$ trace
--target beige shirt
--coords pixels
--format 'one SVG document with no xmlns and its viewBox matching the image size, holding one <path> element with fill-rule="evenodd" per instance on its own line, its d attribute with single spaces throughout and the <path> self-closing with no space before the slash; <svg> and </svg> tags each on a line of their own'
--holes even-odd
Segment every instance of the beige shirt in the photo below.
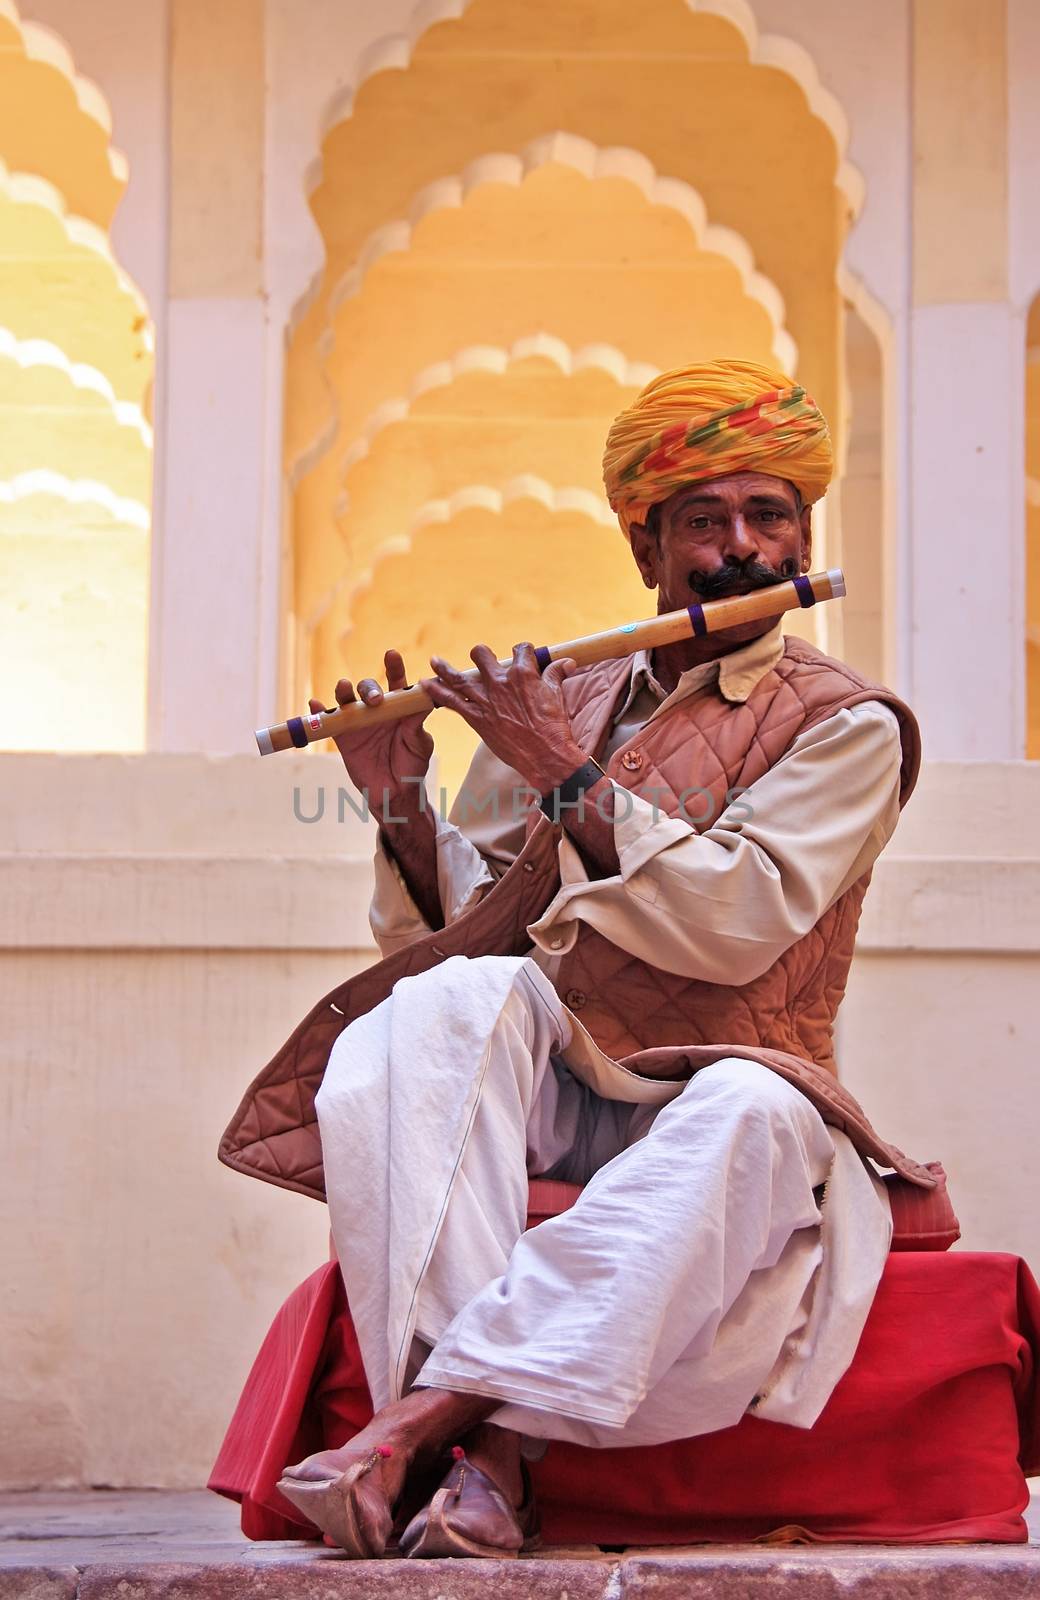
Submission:
<svg viewBox="0 0 1040 1600">
<path fill-rule="evenodd" d="M 564 833 L 559 846 L 561 888 L 541 918 L 529 928 L 535 959 L 550 977 L 584 921 L 622 949 L 662 969 L 700 980 L 742 985 L 766 971 L 874 861 L 893 833 L 899 813 L 900 735 L 896 716 L 878 701 L 840 710 L 796 739 L 787 753 L 700 833 L 685 818 L 666 816 L 653 799 L 616 787 L 614 835 L 621 870 L 613 876 L 591 879 L 574 844 Z M 519 852 L 524 838 L 523 807 L 531 803 L 522 779 L 481 745 L 448 821 L 437 816 L 438 884 L 447 926 L 487 892 Z M 771 632 L 723 658 L 687 670 L 669 695 L 654 677 L 648 652 L 633 655 L 628 692 L 614 718 L 605 754 L 630 740 L 642 726 L 689 697 L 718 690 L 730 701 L 743 702 L 784 652 L 779 623 Z M 379 843 L 370 922 L 382 954 L 389 954 L 428 931 L 391 854 Z"/>
</svg>

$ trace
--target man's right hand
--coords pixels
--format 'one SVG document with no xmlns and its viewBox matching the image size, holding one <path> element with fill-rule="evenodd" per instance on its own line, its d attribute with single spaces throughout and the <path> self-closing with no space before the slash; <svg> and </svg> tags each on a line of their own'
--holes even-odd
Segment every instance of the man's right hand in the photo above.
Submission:
<svg viewBox="0 0 1040 1600">
<path fill-rule="evenodd" d="M 370 808 L 380 821 L 386 803 L 394 810 L 403 804 L 415 810 L 435 745 L 424 725 L 428 711 L 391 722 L 381 723 L 366 731 L 362 727 L 334 739 L 349 776 L 356 788 L 367 794 Z M 356 695 L 351 680 L 342 679 L 336 684 L 335 697 L 339 707 L 354 703 L 359 699 L 369 706 L 379 705 L 385 690 L 373 679 L 367 678 L 358 682 Z M 384 659 L 388 689 L 397 690 L 408 686 L 403 660 L 398 650 L 387 650 Z M 312 713 L 326 709 L 320 700 L 311 699 L 309 703 Z"/>
</svg>

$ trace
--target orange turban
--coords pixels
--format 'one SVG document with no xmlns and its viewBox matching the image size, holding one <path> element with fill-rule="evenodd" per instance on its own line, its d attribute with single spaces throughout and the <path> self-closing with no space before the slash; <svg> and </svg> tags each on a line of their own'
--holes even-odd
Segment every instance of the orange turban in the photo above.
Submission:
<svg viewBox="0 0 1040 1600">
<path fill-rule="evenodd" d="M 606 494 L 627 535 L 631 521 L 643 521 L 650 506 L 691 482 L 751 471 L 782 477 L 795 484 L 807 504 L 823 496 L 833 472 L 832 445 L 826 421 L 807 392 L 782 373 L 749 361 L 721 360 L 669 371 L 655 378 L 615 420 L 608 435 L 603 465 Z"/>
</svg>

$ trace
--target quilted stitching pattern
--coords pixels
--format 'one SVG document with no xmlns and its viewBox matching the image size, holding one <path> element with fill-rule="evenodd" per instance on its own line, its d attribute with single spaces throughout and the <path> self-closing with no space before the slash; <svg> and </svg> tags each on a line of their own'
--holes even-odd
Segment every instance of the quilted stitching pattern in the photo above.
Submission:
<svg viewBox="0 0 1040 1600">
<path fill-rule="evenodd" d="M 833 1022 L 845 989 L 868 872 L 765 973 L 743 986 L 711 984 L 652 969 L 584 925 L 560 968 L 557 985 L 561 993 L 577 991 L 587 997 L 579 1012 L 583 1023 L 606 1052 L 619 1059 L 645 1049 L 726 1042 L 732 1048 L 760 1046 L 834 1073 Z M 716 816 L 729 789 L 749 787 L 783 755 L 798 734 L 841 707 L 876 698 L 884 699 L 898 714 L 904 733 L 903 801 L 915 781 L 918 759 L 917 729 L 908 710 L 891 696 L 799 641 L 788 640 L 784 657 L 742 705 L 708 692 L 646 727 L 613 756 L 607 770 L 614 782 L 644 791 L 656 788 L 662 810 L 678 815 L 683 787 L 709 790 Z M 579 726 L 589 716 L 592 701 L 586 681 L 581 701 L 571 712 Z M 637 771 L 625 767 L 622 757 L 635 749 L 642 759 Z M 613 684 L 604 677 L 604 695 L 612 698 Z"/>
<path fill-rule="evenodd" d="M 834 1078 L 833 1022 L 845 988 L 862 901 L 869 879 L 867 873 L 764 975 L 741 987 L 705 983 L 653 969 L 584 926 L 556 981 L 560 993 L 578 989 L 588 997 L 580 1018 L 604 1051 L 627 1065 L 662 1076 L 686 1075 L 728 1054 L 757 1060 L 796 1084 L 832 1124 L 846 1130 L 860 1149 L 922 1187 L 935 1187 L 934 1174 L 878 1138 L 861 1109 Z M 489 894 L 451 928 L 431 934 L 338 987 L 315 1007 L 249 1089 L 219 1147 L 220 1160 L 241 1171 L 318 1198 L 325 1197 L 314 1101 L 333 1043 L 347 1023 L 382 1001 L 400 978 L 426 970 L 449 955 L 522 954 L 531 948 L 526 928 L 541 915 L 558 889 L 554 830 L 539 818 L 514 864 Z M 746 704 L 732 704 L 711 691 L 694 698 L 639 732 L 625 748 L 640 750 L 644 764 L 634 773 L 622 766 L 618 750 L 607 768 L 615 782 L 644 790 L 656 784 L 662 809 L 676 814 L 682 789 L 696 785 L 710 790 L 717 814 L 730 787 L 748 787 L 783 755 L 797 735 L 841 707 L 879 698 L 897 712 L 903 732 L 903 801 L 913 787 L 920 759 L 916 722 L 901 701 L 800 641 L 789 639 L 782 660 L 759 684 Z M 598 750 L 628 673 L 628 662 L 615 660 L 579 673 L 563 686 L 576 733 L 585 749 Z"/>
</svg>

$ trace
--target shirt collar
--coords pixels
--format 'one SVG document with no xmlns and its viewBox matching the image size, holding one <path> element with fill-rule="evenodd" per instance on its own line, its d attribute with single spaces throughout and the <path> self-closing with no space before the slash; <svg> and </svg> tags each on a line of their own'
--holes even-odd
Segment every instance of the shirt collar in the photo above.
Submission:
<svg viewBox="0 0 1040 1600">
<path fill-rule="evenodd" d="M 745 702 L 761 680 L 780 660 L 784 651 L 782 625 L 779 620 L 767 633 L 723 657 L 694 666 L 682 673 L 674 690 L 668 694 L 653 675 L 650 652 L 642 650 L 633 654 L 627 695 L 613 721 L 618 722 L 625 714 L 638 694 L 645 689 L 659 702 L 653 713 L 654 717 L 663 709 L 716 681 L 723 697 L 734 703 Z"/>
</svg>

